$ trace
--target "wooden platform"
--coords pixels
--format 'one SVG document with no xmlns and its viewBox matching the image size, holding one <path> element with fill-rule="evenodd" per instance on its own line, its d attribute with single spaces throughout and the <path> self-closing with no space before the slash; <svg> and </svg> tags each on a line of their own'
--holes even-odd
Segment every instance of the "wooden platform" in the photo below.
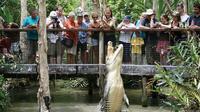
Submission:
<svg viewBox="0 0 200 112">
<path fill-rule="evenodd" d="M 99 75 L 99 72 L 101 72 L 101 74 L 105 74 L 106 73 L 105 64 L 97 65 L 99 64 L 49 64 L 49 73 L 50 77 L 64 78 L 73 77 L 90 77 Z M 21 78 L 32 77 L 36 77 L 38 76 L 38 72 L 37 65 L 35 64 L 21 64 L 13 65 L 5 64 L 3 68 L 0 68 L 0 72 L 7 78 Z M 154 65 L 134 65 L 124 64 L 126 65 L 122 65 L 121 73 L 123 77 L 124 76 L 130 77 L 133 76 L 153 76 L 156 72 L 156 66 Z M 168 70 L 174 69 L 177 67 L 175 66 L 161 66 L 164 67 Z M 101 71 L 99 71 L 100 69 L 101 67 Z"/>
</svg>

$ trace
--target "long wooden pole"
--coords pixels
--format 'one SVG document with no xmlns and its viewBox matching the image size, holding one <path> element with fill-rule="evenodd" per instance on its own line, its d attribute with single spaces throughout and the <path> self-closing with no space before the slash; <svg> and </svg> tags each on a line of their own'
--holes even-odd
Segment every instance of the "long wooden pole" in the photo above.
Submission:
<svg viewBox="0 0 200 112">
<path fill-rule="evenodd" d="M 184 8 L 185 13 L 189 12 L 188 11 L 188 0 L 183 0 Z"/>
<path fill-rule="evenodd" d="M 39 53 L 38 51 L 39 61 L 39 77 L 40 75 L 39 82 L 40 86 L 38 90 L 38 98 L 39 108 L 39 112 L 50 112 L 50 96 L 49 79 L 48 69 L 47 54 L 47 41 L 46 34 L 47 36 L 46 25 L 46 0 L 38 0 L 39 8 L 40 23 L 39 24 L 39 38 L 38 47 Z"/>
<path fill-rule="evenodd" d="M 28 46 L 27 41 L 27 33 L 25 32 L 20 32 L 20 47 L 22 51 L 22 63 L 28 63 L 28 47 L 27 44 Z M 25 19 L 27 15 L 27 0 L 20 0 L 21 4 L 21 22 L 20 26 L 22 29 L 23 21 Z"/>
<path fill-rule="evenodd" d="M 104 36 L 103 32 L 100 32 L 99 37 L 99 64 L 103 64 L 104 62 Z M 100 91 L 100 95 L 103 95 L 104 85 L 104 79 L 105 77 L 103 73 L 103 69 L 101 65 L 99 68 L 100 69 L 99 72 L 99 83 Z M 104 9 L 104 5 L 103 2 L 104 4 L 103 0 L 100 0 L 99 4 L 100 3 L 101 20 L 103 20 Z"/>
</svg>

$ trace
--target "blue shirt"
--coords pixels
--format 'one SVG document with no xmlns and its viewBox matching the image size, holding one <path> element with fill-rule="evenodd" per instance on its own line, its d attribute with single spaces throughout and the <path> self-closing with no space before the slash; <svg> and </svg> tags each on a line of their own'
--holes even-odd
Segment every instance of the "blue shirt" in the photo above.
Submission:
<svg viewBox="0 0 200 112">
<path fill-rule="evenodd" d="M 141 20 L 137 20 L 135 23 L 136 28 L 139 29 L 140 28 Z M 146 37 L 145 32 L 140 31 L 139 33 L 139 37 L 145 38 Z M 134 34 L 133 32 L 132 38 L 137 37 L 135 32 Z"/>
<path fill-rule="evenodd" d="M 33 17 L 29 16 L 25 18 L 23 22 L 23 27 L 27 27 L 29 25 L 37 25 L 39 20 L 39 19 L 38 15 L 36 18 L 31 18 Z M 38 40 L 38 32 L 36 31 L 27 31 L 27 36 L 28 40 Z"/>
<path fill-rule="evenodd" d="M 87 43 L 87 32 L 81 31 L 79 31 L 78 34 L 78 38 L 80 43 Z M 84 29 L 88 29 L 88 27 L 83 21 L 82 23 L 79 27 L 79 28 Z"/>
<path fill-rule="evenodd" d="M 189 20 L 189 25 L 193 24 L 192 23 L 192 21 L 194 25 L 200 26 L 200 16 L 196 16 L 194 15 L 190 17 Z"/>
</svg>

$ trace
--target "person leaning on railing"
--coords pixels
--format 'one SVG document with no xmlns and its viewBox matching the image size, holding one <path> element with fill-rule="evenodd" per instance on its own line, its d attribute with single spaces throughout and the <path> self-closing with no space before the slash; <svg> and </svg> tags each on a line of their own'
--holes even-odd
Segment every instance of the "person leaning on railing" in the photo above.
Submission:
<svg viewBox="0 0 200 112">
<path fill-rule="evenodd" d="M 145 48 L 145 52 L 147 63 L 148 64 L 154 64 L 155 61 L 157 57 L 155 50 L 155 47 L 158 39 L 157 32 L 153 32 L 153 31 L 151 32 L 145 32 L 144 44 Z M 155 24 L 159 21 L 155 18 L 155 11 L 154 11 L 151 9 L 147 9 L 147 11 L 143 13 L 145 15 L 145 19 L 142 20 L 139 28 L 142 29 L 147 29 L 156 28 L 157 26 L 157 24 Z"/>
<path fill-rule="evenodd" d="M 38 32 L 35 30 L 31 31 L 27 31 L 28 48 L 29 49 L 28 52 L 29 50 L 28 57 L 28 63 L 32 63 L 36 62 L 33 60 L 35 60 L 36 52 L 38 48 L 38 43 L 37 45 L 38 37 Z M 31 10 L 30 13 L 31 15 L 27 17 L 23 20 L 23 28 L 25 28 L 34 29 L 38 27 L 39 19 L 39 18 L 38 14 L 36 10 Z"/>
<path fill-rule="evenodd" d="M 112 13 L 112 11 L 110 7 L 106 7 L 104 14 L 103 19 L 101 22 L 101 28 L 103 28 L 105 30 L 111 30 L 115 29 L 116 25 L 115 27 L 116 23 L 116 20 Z M 104 52 L 105 50 L 104 55 L 107 51 L 107 45 L 109 41 L 112 41 L 114 47 L 116 45 L 116 41 L 115 32 L 111 32 L 113 31 L 109 32 L 104 32 Z"/>
<path fill-rule="evenodd" d="M 59 42 L 59 38 L 62 36 L 62 32 L 48 32 L 47 36 L 48 40 L 48 51 L 47 55 L 48 54 L 49 61 L 52 65 L 53 64 L 57 63 L 57 57 L 56 57 L 58 53 L 58 50 L 60 50 L 60 48 L 58 48 L 58 45 L 60 41 Z M 62 23 L 58 18 L 56 11 L 51 11 L 48 18 L 46 20 L 46 25 L 48 29 L 64 28 Z"/>
<path fill-rule="evenodd" d="M 193 29 L 198 28 L 200 28 L 200 3 L 199 2 L 195 2 L 193 6 L 193 12 L 194 14 L 190 17 L 189 22 L 189 28 Z M 198 35 L 200 35 L 200 32 L 198 31 L 194 32 Z"/>
<path fill-rule="evenodd" d="M 86 50 L 87 50 L 87 39 L 88 35 L 87 32 L 83 31 L 78 31 L 78 37 L 77 52 L 77 56 L 80 50 L 80 54 L 81 58 L 80 58 L 82 63 L 84 64 L 88 63 L 88 58 Z M 77 16 L 77 20 L 76 24 L 77 28 L 86 29 L 88 29 L 88 27 L 86 23 L 84 22 L 83 21 L 83 16 L 82 12 L 79 12 Z"/>
<path fill-rule="evenodd" d="M 91 31 L 93 32 L 89 32 L 90 38 L 91 36 L 92 49 L 91 51 L 93 55 L 92 56 L 92 60 L 93 64 L 98 64 L 99 56 L 99 31 Z M 98 20 L 99 18 L 97 13 L 95 12 L 93 12 L 92 15 L 92 20 L 89 26 L 89 29 L 99 29 L 100 27 L 100 21 Z"/>
<path fill-rule="evenodd" d="M 65 37 L 65 33 L 63 30 L 61 37 L 60 36 L 59 38 L 58 42 L 59 40 L 57 47 L 58 48 L 57 51 L 57 61 L 58 65 L 59 63 L 63 63 L 63 56 L 66 49 L 65 50 L 65 46 L 61 43 L 61 41 L 63 38 L 62 37 Z M 58 6 L 55 11 L 57 12 L 58 20 L 61 21 L 61 22 L 64 27 L 65 22 L 67 18 L 64 16 L 63 12 L 63 8 L 60 6 Z"/>
<path fill-rule="evenodd" d="M 67 63 L 70 64 L 75 64 L 75 58 L 77 51 L 77 46 L 78 38 L 77 31 L 66 31 L 66 38 L 69 38 L 73 40 L 73 44 L 72 48 L 66 48 L 67 50 Z M 68 16 L 68 18 L 65 22 L 64 27 L 67 29 L 77 29 L 76 27 L 75 18 L 75 14 L 74 12 L 70 12 Z"/>
<path fill-rule="evenodd" d="M 160 57 L 159 56 L 160 60 L 160 63 L 166 65 L 167 63 L 167 55 L 169 51 L 170 41 L 170 36 L 168 31 L 166 30 L 167 31 L 163 31 L 159 33 L 159 36 L 158 41 L 156 47 L 156 52 L 159 53 Z M 171 25 L 170 24 L 168 15 L 162 15 L 161 18 L 161 22 L 158 23 L 158 28 L 161 28 L 166 29 L 171 28 Z"/>
<path fill-rule="evenodd" d="M 131 63 L 131 43 L 130 45 L 131 41 L 131 37 L 133 32 L 121 31 L 120 33 L 119 42 L 121 45 L 122 43 L 124 47 L 123 58 L 123 62 L 126 63 Z M 117 27 L 119 29 L 131 29 L 136 28 L 134 24 L 132 23 L 131 22 L 131 17 L 132 16 L 129 15 L 125 16 L 123 20 Z"/>
</svg>

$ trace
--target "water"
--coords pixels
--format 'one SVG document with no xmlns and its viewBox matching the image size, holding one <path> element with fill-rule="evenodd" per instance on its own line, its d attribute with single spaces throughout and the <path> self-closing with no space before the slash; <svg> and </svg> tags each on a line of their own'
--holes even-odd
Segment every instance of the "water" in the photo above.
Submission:
<svg viewBox="0 0 200 112">
<path fill-rule="evenodd" d="M 88 89 L 75 89 L 67 88 L 57 87 L 55 88 L 51 88 L 51 94 L 52 98 L 51 107 L 52 112 L 95 112 L 96 109 L 100 98 L 96 89 L 95 92 L 93 96 L 89 96 L 87 90 Z M 37 99 L 36 95 L 37 91 L 37 87 L 35 86 L 33 87 L 19 88 L 11 91 L 11 97 L 12 101 L 11 102 L 11 106 L 8 112 L 37 112 L 38 110 L 37 103 Z M 136 90 L 131 89 L 127 90 L 127 95 L 130 101 L 131 105 L 129 109 L 130 112 L 169 112 L 169 111 L 160 107 L 151 107 L 143 108 L 141 105 L 141 90 L 138 89 Z"/>
</svg>

